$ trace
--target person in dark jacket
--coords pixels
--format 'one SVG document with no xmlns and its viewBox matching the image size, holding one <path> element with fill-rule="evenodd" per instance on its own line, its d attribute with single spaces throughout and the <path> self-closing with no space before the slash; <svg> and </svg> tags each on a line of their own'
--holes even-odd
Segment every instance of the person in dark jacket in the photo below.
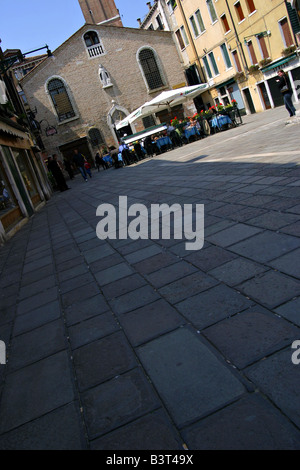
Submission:
<svg viewBox="0 0 300 470">
<path fill-rule="evenodd" d="M 53 154 L 53 157 L 48 157 L 48 169 L 52 174 L 56 182 L 58 189 L 62 192 L 68 189 L 70 189 L 67 185 L 63 174 L 56 160 L 57 156 Z"/>
<path fill-rule="evenodd" d="M 76 149 L 73 157 L 73 161 L 79 170 L 84 180 L 87 181 L 87 173 L 84 165 L 85 163 L 85 157 Z"/>
<path fill-rule="evenodd" d="M 287 74 L 282 70 L 281 69 L 278 73 L 278 77 L 279 77 L 276 81 L 283 96 L 285 106 L 289 113 L 291 117 L 296 115 L 296 110 L 293 104 L 292 100 L 292 96 L 293 94 L 289 78 Z"/>
<path fill-rule="evenodd" d="M 64 161 L 63 159 L 65 169 L 68 173 L 71 180 L 75 179 L 74 178 L 74 174 L 72 166 L 69 160 L 65 158 Z"/>
</svg>

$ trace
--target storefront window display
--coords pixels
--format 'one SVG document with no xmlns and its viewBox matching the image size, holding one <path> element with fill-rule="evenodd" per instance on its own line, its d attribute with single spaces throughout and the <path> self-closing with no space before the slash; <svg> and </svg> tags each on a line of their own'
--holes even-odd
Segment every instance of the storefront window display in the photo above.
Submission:
<svg viewBox="0 0 300 470">
<path fill-rule="evenodd" d="M 23 179 L 24 184 L 29 194 L 31 199 L 33 202 L 37 199 L 40 200 L 36 185 L 29 162 L 28 163 L 28 158 L 25 151 L 21 149 L 13 149 L 13 153 L 17 163 Z"/>
</svg>

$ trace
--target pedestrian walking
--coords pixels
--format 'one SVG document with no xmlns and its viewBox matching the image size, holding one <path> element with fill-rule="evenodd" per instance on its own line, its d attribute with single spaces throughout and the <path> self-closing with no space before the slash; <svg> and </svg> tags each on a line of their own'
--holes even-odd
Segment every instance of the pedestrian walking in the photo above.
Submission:
<svg viewBox="0 0 300 470">
<path fill-rule="evenodd" d="M 86 160 L 84 156 L 80 153 L 79 153 L 78 149 L 76 149 L 73 157 L 73 161 L 76 166 L 80 172 L 84 180 L 87 181 L 87 173 L 84 165 Z"/>
<path fill-rule="evenodd" d="M 71 163 L 68 159 L 65 158 L 63 161 L 64 163 L 64 167 L 67 172 L 68 173 L 71 180 L 75 179 L 74 178 L 74 174 L 73 169 Z"/>
<path fill-rule="evenodd" d="M 283 69 L 278 72 L 278 77 L 279 77 L 276 81 L 283 96 L 285 106 L 288 111 L 290 115 L 290 117 L 292 117 L 296 115 L 296 110 L 293 104 L 292 100 L 292 96 L 293 94 L 290 81 L 287 73 L 285 73 Z"/>
<path fill-rule="evenodd" d="M 55 153 L 53 156 L 48 157 L 48 169 L 52 174 L 56 182 L 58 189 L 62 192 L 66 190 L 70 189 L 67 185 L 63 174 L 58 164 L 57 160 L 57 156 Z"/>
<path fill-rule="evenodd" d="M 92 178 L 91 167 L 91 166 L 87 160 L 86 160 L 84 164 L 85 169 L 90 178 Z"/>
<path fill-rule="evenodd" d="M 104 161 L 103 156 L 100 156 L 99 152 L 98 151 L 95 157 L 95 162 L 99 173 L 100 168 L 100 164 L 104 170 L 107 169 L 109 169 L 109 167 L 108 163 Z"/>
</svg>

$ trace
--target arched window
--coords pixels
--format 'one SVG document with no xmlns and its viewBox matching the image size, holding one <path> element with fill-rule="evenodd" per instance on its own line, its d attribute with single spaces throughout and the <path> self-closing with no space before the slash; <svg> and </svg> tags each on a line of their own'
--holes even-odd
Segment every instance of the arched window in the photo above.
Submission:
<svg viewBox="0 0 300 470">
<path fill-rule="evenodd" d="M 97 32 L 93 31 L 89 31 L 84 34 L 83 39 L 87 48 L 88 54 L 90 58 L 97 57 L 106 53 Z"/>
<path fill-rule="evenodd" d="M 75 113 L 66 88 L 62 80 L 58 78 L 52 78 L 48 83 L 48 91 L 50 95 L 55 109 L 59 120 L 61 122 L 65 120 L 69 119 L 75 116 Z"/>
<path fill-rule="evenodd" d="M 98 36 L 96 32 L 92 31 L 88 31 L 84 36 L 84 40 L 87 47 L 89 47 L 100 43 L 99 37 Z"/>
<path fill-rule="evenodd" d="M 101 144 L 105 144 L 104 140 L 99 129 L 95 128 L 91 128 L 88 133 L 91 143 L 93 147 L 97 147 L 101 145 Z"/>
<path fill-rule="evenodd" d="M 164 84 L 156 59 L 155 55 L 153 50 L 147 48 L 142 50 L 139 54 L 139 60 L 146 80 L 149 88 L 151 90 L 164 86 Z"/>
</svg>

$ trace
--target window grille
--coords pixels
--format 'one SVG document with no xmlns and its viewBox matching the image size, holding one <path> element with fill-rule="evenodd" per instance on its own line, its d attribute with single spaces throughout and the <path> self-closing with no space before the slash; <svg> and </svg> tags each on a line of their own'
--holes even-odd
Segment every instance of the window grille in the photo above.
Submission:
<svg viewBox="0 0 300 470">
<path fill-rule="evenodd" d="M 93 128 L 88 131 L 89 136 L 90 140 L 93 147 L 96 147 L 100 145 L 105 143 L 100 131 L 96 128 Z"/>
<path fill-rule="evenodd" d="M 149 49 L 143 49 L 139 55 L 139 59 L 146 79 L 148 86 L 151 90 L 162 87 L 164 85 L 158 65 L 153 51 Z"/>
<path fill-rule="evenodd" d="M 90 58 L 97 57 L 101 55 L 105 54 L 105 52 L 100 40 L 96 32 L 92 31 L 90 31 L 86 33 L 85 32 L 84 39 L 88 52 Z"/>
<path fill-rule="evenodd" d="M 52 79 L 48 84 L 48 89 L 59 120 L 61 122 L 67 119 L 74 117 L 75 113 L 69 97 L 67 91 L 63 82 L 59 79 Z"/>
</svg>

